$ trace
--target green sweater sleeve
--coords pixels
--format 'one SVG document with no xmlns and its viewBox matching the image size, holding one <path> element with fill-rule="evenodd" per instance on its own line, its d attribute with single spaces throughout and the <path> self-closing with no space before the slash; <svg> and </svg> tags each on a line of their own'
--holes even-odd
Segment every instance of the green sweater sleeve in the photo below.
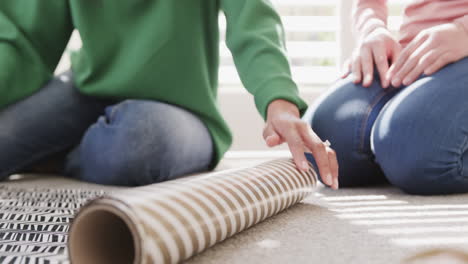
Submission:
<svg viewBox="0 0 468 264">
<path fill-rule="evenodd" d="M 250 93 L 254 95 L 256 105 L 258 110 L 264 119 L 266 119 L 267 108 L 270 102 L 277 99 L 283 99 L 296 104 L 302 115 L 307 107 L 306 103 L 299 97 L 297 85 L 292 81 L 290 66 L 285 53 L 285 49 L 284 30 L 279 16 L 273 7 L 269 0 L 220 0 L 221 8 L 225 14 L 227 22 L 226 42 L 228 47 L 232 52 L 235 64 L 243 84 Z"/>
<path fill-rule="evenodd" d="M 8 105 L 26 97 L 38 90 L 48 81 L 52 78 L 55 68 L 59 61 L 73 29 L 68 6 L 68 1 L 60 0 L 1 0 L 0 5 L 0 69 L 0 108 Z"/>
</svg>

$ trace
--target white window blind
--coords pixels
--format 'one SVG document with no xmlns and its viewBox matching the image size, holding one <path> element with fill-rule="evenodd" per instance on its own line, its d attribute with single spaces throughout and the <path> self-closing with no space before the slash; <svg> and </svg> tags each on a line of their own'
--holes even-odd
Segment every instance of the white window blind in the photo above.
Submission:
<svg viewBox="0 0 468 264">
<path fill-rule="evenodd" d="M 292 66 L 292 71 L 295 81 L 299 84 L 300 88 L 311 88 L 322 87 L 332 82 L 337 76 L 337 57 L 338 51 L 337 34 L 339 27 L 339 20 L 337 16 L 337 4 L 340 0 L 270 0 L 281 15 L 286 34 L 288 55 Z M 238 88 L 242 87 L 241 83 L 237 74 L 231 55 L 224 42 L 225 19 L 221 15 L 220 22 L 222 35 L 221 50 L 221 63 L 219 79 L 221 88 Z"/>
</svg>

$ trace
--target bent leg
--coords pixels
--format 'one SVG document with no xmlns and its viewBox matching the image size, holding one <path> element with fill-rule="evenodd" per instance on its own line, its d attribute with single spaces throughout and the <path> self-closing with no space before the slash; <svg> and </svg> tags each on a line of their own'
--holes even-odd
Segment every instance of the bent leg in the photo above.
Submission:
<svg viewBox="0 0 468 264">
<path fill-rule="evenodd" d="M 390 182 L 408 193 L 425 195 L 459 193 L 468 192 L 468 58 L 447 66 L 432 76 L 422 78 L 413 84 L 407 87 L 391 101 L 381 114 L 376 122 L 372 135 L 372 140 L 376 159 Z"/>
<path fill-rule="evenodd" d="M 43 88 L 34 94 L 0 111 L 0 181 L 14 173 L 20 172 L 25 168 L 53 154 L 67 150 L 77 144 L 89 125 L 93 124 L 106 105 L 100 100 L 80 94 L 72 84 L 72 77 L 71 73 L 65 73 L 52 80 Z"/>
<path fill-rule="evenodd" d="M 392 90 L 382 89 L 376 74 L 373 84 L 367 88 L 352 82 L 350 77 L 344 80 L 339 81 L 329 92 L 324 95 L 312 106 L 308 110 L 304 118 L 310 123 L 315 133 L 323 140 L 328 140 L 332 143 L 332 148 L 336 151 L 339 165 L 339 177 L 340 187 L 361 186 L 382 183 L 385 179 L 378 165 L 374 162 L 374 158 L 370 148 L 370 134 L 371 128 L 378 114 L 384 105 L 395 95 L 396 91 Z M 314 162 L 312 155 L 307 155 L 310 161 Z"/>
<path fill-rule="evenodd" d="M 65 170 L 65 173 L 81 180 L 103 184 L 132 186 L 149 184 L 174 179 L 182 175 L 208 170 L 213 160 L 213 145 L 210 133 L 203 123 L 194 114 L 175 106 L 159 102 L 142 100 L 127 100 L 107 108 L 104 116 L 100 117 L 97 123 L 90 127 L 83 138 L 81 144 L 69 155 Z"/>
</svg>

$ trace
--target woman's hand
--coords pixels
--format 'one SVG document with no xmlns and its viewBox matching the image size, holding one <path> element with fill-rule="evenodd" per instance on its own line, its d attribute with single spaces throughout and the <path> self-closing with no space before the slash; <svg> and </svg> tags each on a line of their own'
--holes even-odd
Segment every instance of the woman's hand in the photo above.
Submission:
<svg viewBox="0 0 468 264">
<path fill-rule="evenodd" d="M 414 82 L 421 74 L 430 75 L 434 73 L 449 63 L 455 62 L 467 56 L 468 56 L 468 33 L 463 26 L 453 23 L 449 23 L 432 27 L 422 31 L 411 41 L 401 53 L 398 59 L 391 67 L 386 77 L 387 81 L 391 81 L 391 83 L 394 87 L 398 87 L 402 85 L 408 85 Z"/>
<path fill-rule="evenodd" d="M 372 84 L 374 73 L 374 66 L 376 66 L 380 77 L 382 87 L 386 88 L 390 85 L 386 77 L 389 66 L 389 61 L 394 61 L 398 56 L 401 50 L 401 46 L 395 38 L 394 38 L 389 30 L 383 27 L 377 27 L 360 41 L 358 46 L 355 50 L 350 60 L 345 63 L 345 72 L 342 76 L 342 78 L 346 78 L 350 72 L 354 75 L 353 83 L 362 83 L 365 88 Z"/>
<path fill-rule="evenodd" d="M 273 147 L 281 144 L 285 142 L 287 143 L 294 159 L 296 166 L 303 171 L 307 171 L 309 167 L 307 160 L 304 154 L 306 152 L 311 152 L 315 159 L 321 176 L 324 183 L 338 190 L 338 164 L 335 151 L 326 145 L 312 130 L 308 123 L 300 119 L 299 109 L 293 104 L 284 100 L 275 100 L 268 105 L 267 116 L 267 121 L 266 126 L 263 132 L 263 136 L 268 146 Z"/>
</svg>

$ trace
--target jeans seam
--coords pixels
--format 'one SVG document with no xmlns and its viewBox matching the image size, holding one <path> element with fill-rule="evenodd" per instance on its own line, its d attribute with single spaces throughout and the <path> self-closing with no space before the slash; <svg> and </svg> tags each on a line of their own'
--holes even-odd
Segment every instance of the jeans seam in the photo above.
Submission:
<svg viewBox="0 0 468 264">
<path fill-rule="evenodd" d="M 367 107 L 366 112 L 363 119 L 362 119 L 359 131 L 359 136 L 358 153 L 369 155 L 370 153 L 365 152 L 364 147 L 365 143 L 366 127 L 371 113 L 374 108 L 387 93 L 384 91 L 377 95 L 369 106 Z"/>
</svg>

